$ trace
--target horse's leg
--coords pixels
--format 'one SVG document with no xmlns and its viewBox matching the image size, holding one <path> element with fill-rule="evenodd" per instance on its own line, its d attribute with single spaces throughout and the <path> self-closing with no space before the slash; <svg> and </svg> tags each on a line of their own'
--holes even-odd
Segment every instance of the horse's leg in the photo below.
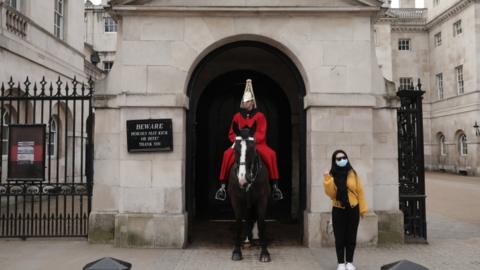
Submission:
<svg viewBox="0 0 480 270">
<path fill-rule="evenodd" d="M 253 244 L 253 227 L 255 220 L 256 209 L 253 207 L 249 207 L 251 208 L 247 210 L 247 215 L 245 225 L 246 239 L 245 237 L 244 245 L 245 247 L 254 245 Z"/>
<path fill-rule="evenodd" d="M 259 233 L 259 239 L 261 248 L 260 261 L 263 262 L 270 262 L 271 260 L 270 255 L 267 248 L 266 231 L 266 221 L 265 223 L 268 200 L 268 196 L 264 196 L 264 198 L 260 199 L 260 200 L 257 206 L 257 222 Z"/>
<path fill-rule="evenodd" d="M 232 253 L 232 260 L 237 261 L 242 260 L 243 258 L 241 249 L 242 233 L 242 224 L 243 214 L 244 210 L 240 203 L 237 204 L 237 201 L 232 198 L 232 206 L 234 210 L 235 214 L 236 222 L 236 233 L 235 238 L 234 249 Z"/>
</svg>

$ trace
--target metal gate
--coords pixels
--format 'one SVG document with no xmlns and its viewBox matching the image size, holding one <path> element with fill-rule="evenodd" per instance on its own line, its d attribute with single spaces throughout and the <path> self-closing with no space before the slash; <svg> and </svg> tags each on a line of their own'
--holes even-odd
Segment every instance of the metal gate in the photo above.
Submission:
<svg viewBox="0 0 480 270">
<path fill-rule="evenodd" d="M 423 125 L 422 102 L 422 96 L 425 92 L 421 90 L 421 84 L 419 79 L 416 90 L 413 85 L 398 90 L 397 94 L 400 98 L 401 103 L 397 113 L 398 129 L 398 157 L 399 179 L 399 192 L 400 208 L 404 215 L 404 230 L 407 241 L 427 241 L 425 198 L 426 200 L 425 190 L 424 150 L 423 137 Z"/>
<path fill-rule="evenodd" d="M 86 237 L 88 230 L 88 218 L 91 208 L 91 199 L 93 180 L 93 133 L 94 115 L 92 103 L 93 91 L 93 80 L 85 84 L 75 80 L 65 83 L 59 79 L 55 82 L 47 83 L 44 77 L 39 83 L 32 84 L 27 77 L 26 82 L 15 84 L 12 79 L 7 83 L 2 83 L 0 101 L 1 116 L 0 120 L 2 144 L 0 144 L 0 150 L 2 154 L 0 186 L 0 237 L 18 237 L 24 239 L 28 237 Z M 45 124 L 45 144 L 42 151 L 45 166 L 44 179 L 39 181 L 8 179 L 8 161 L 9 147 L 9 129 L 19 125 L 31 125 L 34 124 Z"/>
</svg>

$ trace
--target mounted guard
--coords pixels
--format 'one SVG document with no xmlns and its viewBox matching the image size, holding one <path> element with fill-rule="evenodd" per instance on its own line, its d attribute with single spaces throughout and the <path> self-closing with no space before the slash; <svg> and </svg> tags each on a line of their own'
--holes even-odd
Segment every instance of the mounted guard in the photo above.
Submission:
<svg viewBox="0 0 480 270">
<path fill-rule="evenodd" d="M 253 137 L 255 141 L 256 150 L 268 169 L 268 174 L 272 188 L 272 196 L 273 200 L 281 200 L 283 197 L 282 191 L 278 188 L 278 181 L 279 177 L 276 154 L 267 144 L 266 140 L 267 128 L 267 121 L 264 114 L 258 111 L 251 79 L 246 79 L 246 85 L 240 105 L 240 111 L 235 114 L 232 121 L 228 135 L 230 140 L 233 144 L 224 152 L 220 175 L 219 179 L 220 179 L 221 186 L 217 192 L 216 191 L 215 199 L 224 201 L 226 198 L 226 180 L 228 179 L 231 167 L 235 162 L 235 153 L 234 148 L 236 136 L 235 132 L 233 128 L 235 124 L 239 129 L 252 128 L 255 123 L 256 125 L 256 130 Z"/>
</svg>

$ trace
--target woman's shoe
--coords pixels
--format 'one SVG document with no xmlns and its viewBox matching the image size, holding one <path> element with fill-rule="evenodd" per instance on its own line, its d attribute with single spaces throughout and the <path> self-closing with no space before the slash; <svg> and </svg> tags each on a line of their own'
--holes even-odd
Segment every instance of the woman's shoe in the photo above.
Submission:
<svg viewBox="0 0 480 270">
<path fill-rule="evenodd" d="M 357 268 L 351 263 L 346 263 L 346 268 L 344 269 L 349 270 L 354 270 Z"/>
<path fill-rule="evenodd" d="M 346 270 L 346 268 L 345 263 L 340 263 L 342 264 L 338 264 L 337 269 L 338 270 Z"/>
</svg>

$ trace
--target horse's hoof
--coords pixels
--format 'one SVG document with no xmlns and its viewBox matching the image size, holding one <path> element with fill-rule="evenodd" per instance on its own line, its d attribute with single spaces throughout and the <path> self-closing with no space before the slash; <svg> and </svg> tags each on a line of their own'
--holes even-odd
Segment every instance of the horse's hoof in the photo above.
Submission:
<svg viewBox="0 0 480 270">
<path fill-rule="evenodd" d="M 233 251 L 232 256 L 231 260 L 232 259 L 234 261 L 239 261 L 243 259 L 242 253 L 238 251 L 236 252 L 237 251 Z"/>
<path fill-rule="evenodd" d="M 259 261 L 262 262 L 271 262 L 271 258 L 269 253 L 267 252 L 262 252 L 260 256 L 260 257 Z"/>
</svg>

